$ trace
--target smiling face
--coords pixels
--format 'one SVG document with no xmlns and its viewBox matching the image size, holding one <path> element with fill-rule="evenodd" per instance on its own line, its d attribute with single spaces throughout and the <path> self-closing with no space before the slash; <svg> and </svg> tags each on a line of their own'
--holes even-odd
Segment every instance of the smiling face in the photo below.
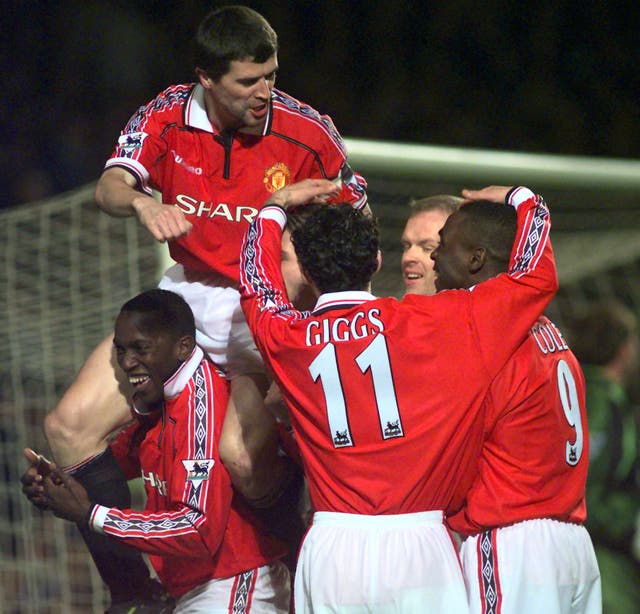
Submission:
<svg viewBox="0 0 640 614">
<path fill-rule="evenodd" d="M 191 353 L 189 337 L 176 338 L 165 331 L 160 331 L 150 328 L 148 316 L 139 312 L 123 311 L 118 316 L 115 326 L 114 344 L 118 364 L 125 373 L 133 389 L 133 404 L 140 413 L 148 413 L 161 409 L 164 399 L 164 383 L 173 375 L 180 365 Z"/>
<path fill-rule="evenodd" d="M 434 281 L 435 277 L 433 260 L 431 258 L 431 253 L 439 244 L 439 232 L 448 218 L 448 212 L 438 209 L 427 211 L 422 211 L 410 217 L 405 226 L 401 240 L 403 251 L 401 265 L 406 294 L 434 295 L 436 291 Z"/>
<path fill-rule="evenodd" d="M 204 71 L 198 68 L 197 72 L 200 82 L 205 89 L 205 99 L 209 120 L 221 131 L 235 129 L 256 133 L 261 132 L 268 110 L 268 106 L 278 67 L 277 55 L 275 54 L 263 63 L 256 63 L 250 60 L 232 60 L 228 71 L 217 80 L 210 79 Z"/>
</svg>

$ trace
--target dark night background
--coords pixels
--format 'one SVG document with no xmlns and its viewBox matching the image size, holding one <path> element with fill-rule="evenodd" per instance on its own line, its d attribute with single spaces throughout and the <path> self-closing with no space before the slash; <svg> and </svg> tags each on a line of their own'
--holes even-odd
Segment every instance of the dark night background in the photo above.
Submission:
<svg viewBox="0 0 640 614">
<path fill-rule="evenodd" d="M 331 116 L 344 136 L 454 146 L 640 159 L 640 9 L 637 2 L 581 2 L 489 0 L 485 2 L 339 1 L 324 2 L 245 2 L 266 16 L 280 36 L 278 87 Z M 170 84 L 194 80 L 189 53 L 190 39 L 200 19 L 212 8 L 230 2 L 128 0 L 96 1 L 66 0 L 46 2 L 6 0 L 2 4 L 3 56 L 1 179 L 3 188 L 0 205 L 8 206 L 54 194 L 96 179 L 120 129 L 137 107 Z"/>
</svg>

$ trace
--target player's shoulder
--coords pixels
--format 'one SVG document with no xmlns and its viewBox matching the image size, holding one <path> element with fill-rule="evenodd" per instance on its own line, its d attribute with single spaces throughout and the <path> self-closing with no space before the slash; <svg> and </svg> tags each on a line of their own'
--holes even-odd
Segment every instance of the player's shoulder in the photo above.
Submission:
<svg viewBox="0 0 640 614">
<path fill-rule="evenodd" d="M 164 124 L 178 122 L 182 120 L 184 106 L 189 99 L 195 84 L 190 82 L 189 84 L 182 84 L 172 85 L 166 88 L 145 104 L 140 107 L 132 117 L 127 126 L 126 131 L 130 132 L 139 129 L 143 126 L 148 125 L 150 121 Z"/>
<path fill-rule="evenodd" d="M 185 102 L 189 99 L 195 85 L 194 83 L 189 83 L 185 84 L 177 84 L 168 86 L 146 105 L 148 112 L 162 113 L 177 108 L 181 108 Z"/>
<path fill-rule="evenodd" d="M 227 380 L 225 372 L 205 353 L 200 364 L 203 371 L 209 377 L 210 377 L 213 383 L 217 387 L 227 388 Z"/>
<path fill-rule="evenodd" d="M 310 105 L 280 90 L 274 89 L 272 93 L 273 119 L 272 130 L 283 133 L 293 132 L 303 134 L 324 134 L 332 140 L 342 144 L 342 138 L 329 115 L 323 114 Z"/>
</svg>

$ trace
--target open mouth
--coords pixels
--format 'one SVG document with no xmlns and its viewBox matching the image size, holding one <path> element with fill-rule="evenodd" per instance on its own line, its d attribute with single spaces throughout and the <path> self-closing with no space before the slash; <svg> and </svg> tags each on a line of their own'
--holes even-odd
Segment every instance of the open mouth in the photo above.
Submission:
<svg viewBox="0 0 640 614">
<path fill-rule="evenodd" d="M 405 271 L 404 276 L 405 283 L 409 283 L 421 280 L 423 277 L 423 275 L 418 273 L 412 272 L 406 272 Z"/>
<path fill-rule="evenodd" d="M 150 381 L 150 377 L 147 375 L 129 375 L 128 380 L 131 385 L 134 389 L 138 389 L 144 386 L 148 382 Z"/>
<path fill-rule="evenodd" d="M 251 108 L 250 111 L 253 116 L 257 119 L 261 119 L 262 118 L 266 115 L 267 109 L 267 105 L 265 104 L 266 105 L 262 105 L 259 107 Z"/>
</svg>

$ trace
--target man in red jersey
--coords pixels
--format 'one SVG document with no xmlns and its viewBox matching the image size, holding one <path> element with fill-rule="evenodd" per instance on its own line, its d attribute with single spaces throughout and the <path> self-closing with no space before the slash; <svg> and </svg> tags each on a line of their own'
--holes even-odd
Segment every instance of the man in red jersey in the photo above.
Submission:
<svg viewBox="0 0 640 614">
<path fill-rule="evenodd" d="M 250 227 L 244 245 L 241 266 L 242 306 L 259 348 L 284 396 L 307 477 L 315 517 L 301 547 L 295 579 L 294 600 L 297 613 L 323 610 L 359 612 L 381 610 L 466 612 L 467 598 L 456 549 L 443 521 L 444 512 L 461 507 L 465 478 L 475 467 L 483 436 L 482 401 L 495 375 L 522 341 L 558 286 L 548 234 L 550 223 L 545 203 L 527 189 L 489 188 L 471 196 L 504 201 L 518 210 L 519 232 L 509 272 L 469 291 L 462 290 L 429 297 L 410 294 L 402 300 L 372 297 L 367 288 L 379 264 L 377 221 L 344 204 L 318 208 L 301 228 L 292 231 L 292 240 L 301 268 L 312 284 L 318 298 L 313 312 L 300 312 L 287 300 L 280 268 L 281 236 L 288 208 L 332 191 L 326 180 L 307 180 L 274 193 Z"/>
<path fill-rule="evenodd" d="M 540 614 L 598 613 L 602 611 L 599 572 L 591 540 L 583 524 L 586 516 L 585 489 L 589 457 L 584 378 L 579 364 L 557 327 L 546 316 L 540 316 L 524 341 L 492 381 L 482 407 L 485 437 L 477 469 L 462 508 L 446 520 L 452 529 L 468 537 L 462 545 L 461 555 L 472 614 Z M 464 207 L 451 216 L 440 232 L 440 244 L 432 254 L 439 296 L 446 297 L 451 289 L 470 288 L 506 272 L 516 232 L 516 216 L 512 210 L 488 202 Z M 458 312 L 451 312 L 450 317 L 456 321 Z M 511 326 L 507 315 L 504 326 Z"/>
<path fill-rule="evenodd" d="M 55 470 L 49 475 L 31 481 L 33 470 L 25 478 L 25 493 L 58 515 L 148 554 L 162 582 L 176 601 L 176 612 L 249 612 L 249 603 L 252 612 L 288 612 L 290 591 L 288 570 L 277 558 L 283 554 L 283 546 L 257 528 L 241 498 L 233 491 L 228 473 L 219 458 L 218 443 L 228 402 L 229 386 L 224 376 L 196 344 L 193 313 L 185 301 L 175 293 L 158 289 L 145 292 L 130 300 L 122 307 L 115 324 L 114 346 L 118 362 L 134 389 L 133 402 L 139 419 L 119 435 L 111 449 L 128 478 L 143 476 L 146 493 L 146 505 L 143 512 L 95 504 L 78 481 L 65 472 Z M 36 465 L 31 450 L 26 455 Z"/>
<path fill-rule="evenodd" d="M 169 243 L 170 251 L 177 264 L 167 271 L 159 286 L 182 294 L 195 312 L 198 342 L 231 380 L 231 401 L 219 450 L 237 489 L 261 506 L 270 506 L 282 490 L 286 496 L 291 467 L 277 452 L 278 440 L 273 416 L 264 410 L 263 397 L 269 382 L 239 306 L 238 269 L 241 240 L 248 225 L 270 193 L 305 177 L 328 178 L 340 186 L 337 195 L 357 208 L 366 207 L 365 181 L 348 166 L 344 144 L 330 118 L 273 87 L 278 66 L 276 33 L 262 16 L 247 7 L 231 6 L 212 11 L 199 25 L 195 47 L 196 83 L 171 86 L 141 108 L 128 121 L 96 187 L 96 204 L 112 216 L 135 216 L 157 241 Z M 45 431 L 56 463 L 69 469 L 99 496 L 111 491 L 113 504 L 126 508 L 129 494 L 107 449 L 108 435 L 131 419 L 127 397 L 131 392 L 127 381 L 118 370 L 112 354 L 112 340 L 108 337 L 95 349 L 68 390 L 45 418 Z M 111 551 L 105 554 L 95 539 L 90 548 L 115 601 L 126 598 L 144 583 L 145 567 Z M 162 202 L 155 201 L 151 191 L 160 191 Z"/>
</svg>

